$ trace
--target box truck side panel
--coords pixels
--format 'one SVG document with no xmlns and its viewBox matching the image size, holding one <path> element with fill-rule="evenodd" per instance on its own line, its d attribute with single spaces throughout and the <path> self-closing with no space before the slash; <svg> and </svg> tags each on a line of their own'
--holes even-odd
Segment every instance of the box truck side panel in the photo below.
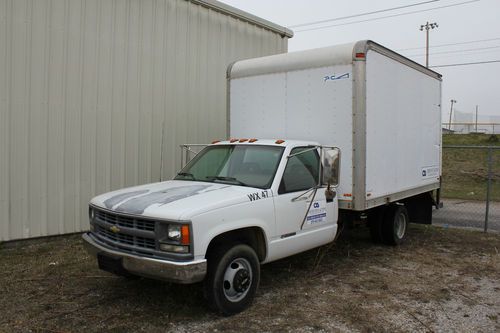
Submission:
<svg viewBox="0 0 500 333">
<path fill-rule="evenodd" d="M 270 74 L 251 76 L 230 80 L 230 135 L 237 138 L 244 137 L 287 139 L 314 141 L 324 145 L 338 146 L 342 151 L 341 176 L 338 192 L 340 200 L 350 201 L 352 192 L 352 84 L 352 65 L 348 64 L 292 71 L 281 74 Z"/>
<path fill-rule="evenodd" d="M 367 201 L 385 197 L 397 192 L 413 192 L 417 189 L 427 190 L 439 187 L 440 167 L 441 133 L 440 80 L 423 73 L 374 51 L 369 51 L 366 57 L 366 189 Z"/>
<path fill-rule="evenodd" d="M 229 106 L 230 113 L 227 118 L 230 123 L 229 132 L 230 136 L 236 138 L 281 138 L 285 137 L 286 131 L 285 115 L 286 109 L 286 73 L 279 73 L 247 77 L 231 80 L 229 88 L 230 97 Z"/>
</svg>

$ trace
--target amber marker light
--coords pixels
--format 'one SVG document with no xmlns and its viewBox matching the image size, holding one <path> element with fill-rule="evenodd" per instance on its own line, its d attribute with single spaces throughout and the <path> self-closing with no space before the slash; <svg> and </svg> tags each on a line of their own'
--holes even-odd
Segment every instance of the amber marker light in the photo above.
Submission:
<svg viewBox="0 0 500 333">
<path fill-rule="evenodd" d="M 212 141 L 212 144 L 215 144 L 221 142 L 220 140 L 216 140 Z"/>
<path fill-rule="evenodd" d="M 258 141 L 258 139 L 254 138 L 253 138 L 249 140 L 249 143 L 252 143 Z"/>
<path fill-rule="evenodd" d="M 181 230 L 181 244 L 184 245 L 189 245 L 190 241 L 190 235 L 189 226 L 187 225 L 182 225 Z"/>
<path fill-rule="evenodd" d="M 245 139 L 243 138 L 239 140 L 239 143 L 242 143 L 248 141 L 248 139 Z"/>
<path fill-rule="evenodd" d="M 285 140 L 284 140 L 278 139 L 280 140 L 276 140 L 275 143 L 276 144 L 281 144 L 285 142 Z"/>
<path fill-rule="evenodd" d="M 239 140 L 234 138 L 233 139 L 229 139 L 231 140 L 228 142 L 233 143 Z"/>
</svg>

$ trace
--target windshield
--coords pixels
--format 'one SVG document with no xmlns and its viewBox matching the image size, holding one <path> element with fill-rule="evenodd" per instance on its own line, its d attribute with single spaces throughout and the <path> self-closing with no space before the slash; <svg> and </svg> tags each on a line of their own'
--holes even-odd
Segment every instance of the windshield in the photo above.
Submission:
<svg viewBox="0 0 500 333">
<path fill-rule="evenodd" d="M 218 182 L 260 188 L 269 188 L 271 185 L 284 149 L 282 147 L 251 145 L 218 145 L 207 147 L 202 151 L 182 169 L 174 179 L 179 180 L 191 180 L 207 182 Z"/>
</svg>

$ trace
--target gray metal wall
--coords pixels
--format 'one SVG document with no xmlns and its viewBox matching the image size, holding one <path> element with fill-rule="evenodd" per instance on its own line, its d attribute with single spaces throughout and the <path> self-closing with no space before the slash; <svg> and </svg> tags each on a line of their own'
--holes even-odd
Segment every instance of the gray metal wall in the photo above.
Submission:
<svg viewBox="0 0 500 333">
<path fill-rule="evenodd" d="M 0 241 L 81 231 L 88 228 L 87 203 L 92 196 L 117 188 L 160 180 L 161 159 L 163 155 L 163 179 L 171 178 L 180 165 L 178 145 L 182 143 L 203 143 L 226 136 L 226 68 L 229 63 L 239 59 L 286 52 L 289 33 L 282 33 L 270 23 L 238 11 L 214 1 L 151 0 L 0 0 Z"/>
</svg>

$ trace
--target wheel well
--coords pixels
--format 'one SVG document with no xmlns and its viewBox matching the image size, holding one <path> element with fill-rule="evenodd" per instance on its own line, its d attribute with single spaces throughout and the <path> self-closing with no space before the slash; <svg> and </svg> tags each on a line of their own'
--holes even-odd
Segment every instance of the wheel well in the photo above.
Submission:
<svg viewBox="0 0 500 333">
<path fill-rule="evenodd" d="M 206 258 L 213 249 L 223 245 L 227 245 L 233 243 L 242 243 L 247 245 L 253 248 L 261 262 L 265 259 L 267 254 L 267 250 L 265 238 L 264 233 L 262 229 L 258 227 L 250 227 L 229 231 L 219 235 L 212 239 L 207 249 L 206 254 Z"/>
</svg>

